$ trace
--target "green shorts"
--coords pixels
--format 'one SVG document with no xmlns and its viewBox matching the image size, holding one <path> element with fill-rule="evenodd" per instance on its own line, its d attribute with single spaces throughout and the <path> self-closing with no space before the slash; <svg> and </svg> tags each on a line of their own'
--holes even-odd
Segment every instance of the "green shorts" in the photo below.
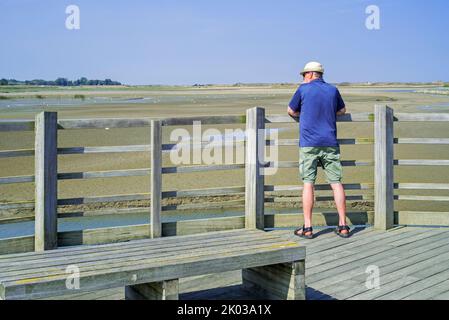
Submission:
<svg viewBox="0 0 449 320">
<path fill-rule="evenodd" d="M 340 160 L 340 147 L 302 147 L 300 150 L 300 156 L 299 169 L 301 178 L 304 183 L 315 183 L 317 175 L 317 169 L 318 165 L 321 165 L 325 172 L 328 183 L 340 183 L 342 178 L 342 166 Z"/>
</svg>

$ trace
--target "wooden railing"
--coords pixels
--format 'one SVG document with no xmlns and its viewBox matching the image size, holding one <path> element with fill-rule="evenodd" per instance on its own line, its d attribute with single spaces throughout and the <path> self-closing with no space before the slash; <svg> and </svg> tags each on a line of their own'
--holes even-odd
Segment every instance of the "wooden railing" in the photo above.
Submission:
<svg viewBox="0 0 449 320">
<path fill-rule="evenodd" d="M 264 215 L 264 204 L 283 200 L 275 196 L 266 196 L 267 192 L 301 191 L 302 185 L 267 185 L 260 170 L 275 165 L 261 160 L 255 135 L 251 135 L 252 130 L 264 129 L 265 124 L 295 123 L 294 119 L 284 115 L 265 115 L 263 108 L 254 108 L 247 111 L 247 115 L 156 119 L 84 119 L 80 120 L 58 119 L 56 113 L 46 112 L 37 116 L 36 121 L 0 121 L 0 131 L 35 131 L 36 149 L 0 151 L 0 158 L 35 156 L 35 175 L 0 177 L 0 184 L 35 182 L 36 196 L 34 202 L 1 203 L 0 209 L 35 209 L 35 215 L 8 219 L 7 222 L 30 220 L 36 220 L 35 235 L 0 240 L 0 253 L 50 249 L 56 246 L 101 243 L 167 235 L 182 234 L 246 227 L 259 228 L 294 227 L 303 223 L 299 214 Z M 393 121 L 449 121 L 449 114 L 395 114 L 387 106 L 376 106 L 375 113 L 348 114 L 337 118 L 339 122 L 374 122 L 375 138 L 338 139 L 341 145 L 374 145 L 375 160 L 342 160 L 343 166 L 374 166 L 375 183 L 367 182 L 345 184 L 346 190 L 375 191 L 375 211 L 349 212 L 348 217 L 353 224 L 372 224 L 381 229 L 387 229 L 398 223 L 413 224 L 414 212 L 394 212 L 394 200 L 425 200 L 448 201 L 447 197 L 427 197 L 394 195 L 394 189 L 418 189 L 435 188 L 449 190 L 449 184 L 393 183 L 393 167 L 399 165 L 449 165 L 449 160 L 394 160 L 393 143 L 449 144 L 449 139 L 435 139 L 393 138 Z M 246 144 L 245 163 L 214 165 L 178 166 L 162 167 L 162 154 L 176 149 L 176 144 L 162 144 L 161 128 L 165 126 L 179 126 L 192 125 L 194 121 L 201 121 L 201 125 L 216 124 L 246 124 L 247 139 L 236 140 L 235 144 Z M 57 217 L 83 216 L 84 212 L 58 213 L 58 206 L 127 201 L 132 200 L 150 200 L 150 208 L 135 208 L 104 211 L 100 214 L 109 214 L 149 211 L 150 225 L 128 226 L 56 233 Z M 57 130 L 116 128 L 127 128 L 132 127 L 151 127 L 151 145 L 82 147 L 57 148 Z M 57 180 L 88 179 L 131 176 L 150 176 L 151 193 L 84 197 L 57 199 Z M 99 153 L 115 153 L 138 152 L 150 152 L 151 167 L 123 170 L 58 173 L 56 155 Z M 245 185 L 202 189 L 162 191 L 162 176 L 166 174 L 239 169 L 245 169 Z M 161 223 L 161 212 L 174 210 L 219 208 L 227 205 L 245 207 L 245 216 L 187 220 L 165 223 Z M 222 203 L 201 203 L 162 206 L 162 199 L 177 197 L 244 195 L 244 200 L 232 200 Z M 324 212 L 316 215 L 315 222 L 319 224 L 334 224 L 338 221 L 336 212 Z M 266 146 L 298 146 L 298 139 L 266 140 Z M 333 199 L 327 195 L 320 195 L 320 191 L 327 191 L 331 188 L 326 185 L 317 185 L 317 201 L 329 201 Z M 441 221 L 447 221 L 448 213 L 432 213 L 433 219 L 427 220 L 428 224 L 437 224 Z M 298 168 L 298 161 L 280 161 L 276 163 L 278 168 Z M 372 196 L 364 194 L 348 195 L 348 200 L 372 200 Z"/>
</svg>

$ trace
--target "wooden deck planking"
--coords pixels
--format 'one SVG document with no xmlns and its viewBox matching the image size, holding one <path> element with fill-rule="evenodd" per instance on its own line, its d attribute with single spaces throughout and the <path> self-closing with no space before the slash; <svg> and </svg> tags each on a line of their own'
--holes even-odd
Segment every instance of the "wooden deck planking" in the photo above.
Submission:
<svg viewBox="0 0 449 320">
<path fill-rule="evenodd" d="M 439 294 L 433 298 L 431 299 L 434 300 L 449 300 L 449 290 L 441 294 Z"/>
<path fill-rule="evenodd" d="M 315 230 L 317 237 L 312 240 L 299 239 L 292 234 L 292 230 L 272 231 L 287 240 L 296 240 L 307 247 L 306 270 L 307 300 L 353 299 L 449 299 L 449 232 L 449 228 L 400 227 L 386 232 L 374 230 L 373 228 L 358 228 L 349 240 L 336 237 L 332 229 Z M 241 271 L 223 273 L 180 279 L 180 298 L 185 300 L 208 299 L 258 299 L 257 292 L 248 292 L 241 287 Z M 67 296 L 66 299 L 124 299 L 123 288 Z M 368 275 L 365 271 L 368 265 L 377 265 L 380 270 L 380 289 L 368 289 L 365 285 Z"/>
<path fill-rule="evenodd" d="M 417 292 L 415 292 L 403 298 L 405 300 L 424 300 L 431 299 L 433 296 L 435 300 L 439 295 L 445 294 L 443 293 L 449 293 L 449 280 L 445 280 L 447 281 L 440 282 L 439 284 L 421 290 Z M 448 297 L 445 299 L 449 299 L 449 295 Z"/>
<path fill-rule="evenodd" d="M 328 270 L 335 270 L 339 268 L 347 271 L 350 266 L 346 266 L 346 264 L 354 265 L 355 262 L 367 259 L 372 260 L 372 257 L 376 255 L 386 253 L 386 256 L 390 256 L 393 258 L 396 256 L 390 255 L 390 252 L 394 247 L 389 244 L 395 241 L 395 237 L 388 237 L 390 238 L 377 240 L 358 247 L 353 251 L 347 251 L 343 249 L 345 246 L 340 247 L 335 249 L 334 252 L 328 252 L 327 255 L 334 258 L 329 262 L 323 259 L 319 256 L 312 259 L 310 267 L 314 267 L 310 273 L 309 271 L 309 276 L 317 274 L 321 275 Z M 409 243 L 413 243 L 415 240 L 411 234 L 402 234 L 402 239 L 407 236 Z M 316 262 L 316 268 L 312 263 L 316 261 Z M 320 261 L 324 261 L 321 264 Z M 316 280 L 315 278 L 310 280 Z"/>
<path fill-rule="evenodd" d="M 400 289 L 405 286 L 420 280 L 420 279 L 412 275 L 413 271 L 419 269 L 431 268 L 434 264 L 443 263 L 448 263 L 449 259 L 449 255 L 445 254 L 437 257 L 433 257 L 427 260 L 422 261 L 408 266 L 404 268 L 401 268 L 387 274 L 381 274 L 381 288 L 377 290 L 367 290 L 365 287 L 363 292 L 359 294 L 350 293 L 349 296 L 345 295 L 342 297 L 353 299 L 374 299 L 386 294 L 393 292 Z"/>
<path fill-rule="evenodd" d="M 330 279 L 327 274 L 320 278 L 322 279 L 313 279 L 309 278 L 314 284 L 315 288 L 320 289 L 325 288 L 328 292 L 333 290 L 328 287 L 340 281 L 350 280 L 354 282 L 357 278 L 359 283 L 364 281 L 366 277 L 365 271 L 368 264 L 375 262 L 378 267 L 381 268 L 384 274 L 390 270 L 394 270 L 408 265 L 414 263 L 430 258 L 439 252 L 432 251 L 433 248 L 442 247 L 443 245 L 443 250 L 449 250 L 446 238 L 437 242 L 419 247 L 420 252 L 416 252 L 413 249 L 409 251 L 412 257 L 402 257 L 396 254 L 397 252 L 393 251 L 383 254 L 383 256 L 379 255 L 374 255 L 368 260 L 360 260 L 353 264 L 351 270 L 345 270 L 343 275 L 336 279 Z"/>
<path fill-rule="evenodd" d="M 376 259 L 376 265 L 381 269 L 381 285 L 384 285 L 395 279 L 395 274 L 391 275 L 392 272 L 396 272 L 396 277 L 399 270 L 403 269 L 403 268 L 428 259 L 431 259 L 442 252 L 446 252 L 449 248 L 442 246 L 441 243 L 435 245 L 440 247 L 437 251 L 433 250 L 416 255 L 415 256 L 411 249 L 409 258 L 395 257 L 388 256 L 388 257 L 381 259 Z M 339 279 L 340 281 L 347 280 L 336 285 L 324 284 L 328 286 L 322 287 L 322 283 L 319 282 L 315 285 L 320 289 L 341 299 L 344 299 L 357 294 L 369 291 L 365 286 L 365 282 L 367 278 L 367 275 L 364 270 L 369 263 L 360 266 L 358 269 L 344 273 L 347 278 Z M 448 241 L 444 238 L 445 243 Z M 328 281 L 326 278 L 324 281 Z"/>
</svg>

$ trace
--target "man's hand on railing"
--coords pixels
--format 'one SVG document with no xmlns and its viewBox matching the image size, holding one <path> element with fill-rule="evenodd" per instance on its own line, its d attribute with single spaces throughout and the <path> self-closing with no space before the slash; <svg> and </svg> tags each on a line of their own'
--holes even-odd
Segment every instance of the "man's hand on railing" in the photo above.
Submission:
<svg viewBox="0 0 449 320">
<path fill-rule="evenodd" d="M 346 113 L 346 107 L 343 108 L 338 111 L 337 111 L 336 115 L 339 116 L 345 115 Z"/>
<path fill-rule="evenodd" d="M 298 112 L 293 111 L 289 106 L 287 110 L 288 115 L 297 121 L 299 120 L 299 117 L 300 113 Z"/>
</svg>

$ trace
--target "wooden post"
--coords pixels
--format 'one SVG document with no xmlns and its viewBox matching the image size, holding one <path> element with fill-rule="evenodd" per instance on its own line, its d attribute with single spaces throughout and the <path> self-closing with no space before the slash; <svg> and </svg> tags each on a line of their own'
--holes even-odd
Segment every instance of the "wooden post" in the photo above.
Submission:
<svg viewBox="0 0 449 320">
<path fill-rule="evenodd" d="M 41 251 L 55 249 L 57 246 L 57 112 L 43 112 L 36 115 L 35 128 L 35 251 Z"/>
<path fill-rule="evenodd" d="M 393 227 L 394 221 L 394 153 L 393 116 L 393 110 L 387 106 L 377 105 L 375 107 L 375 171 L 375 212 L 374 223 L 376 229 L 387 230 Z"/>
<path fill-rule="evenodd" d="M 254 108 L 248 109 L 246 115 L 246 131 L 247 139 L 246 143 L 245 168 L 245 228 L 254 229 L 259 229 L 264 230 L 264 177 L 262 171 L 264 158 L 263 160 L 265 141 L 265 137 L 263 129 L 265 129 L 265 109 L 258 107 Z"/>
<path fill-rule="evenodd" d="M 178 279 L 173 279 L 175 280 L 170 280 L 152 283 L 147 283 L 131 286 L 125 286 L 125 299 L 128 300 L 179 300 L 179 283 Z"/>
<path fill-rule="evenodd" d="M 254 292 L 258 292 L 263 298 L 277 300 L 306 300 L 305 271 L 305 260 L 296 262 L 245 269 L 242 270 L 242 285 L 247 291 Z"/>
<path fill-rule="evenodd" d="M 162 133 L 161 122 L 157 120 L 152 120 L 151 123 L 151 216 L 150 220 L 151 228 L 150 232 L 151 238 L 161 237 L 162 233 L 161 216 L 162 181 Z"/>
<path fill-rule="evenodd" d="M 158 238 L 162 236 L 161 210 L 162 188 L 162 129 L 160 120 L 151 120 L 151 129 L 150 140 L 151 152 L 150 156 L 151 166 L 151 171 L 150 218 L 150 238 Z M 158 300 L 178 300 L 178 279 L 169 281 L 165 281 L 154 283 L 148 283 L 136 285 L 125 286 L 125 299 L 130 300 L 155 299 Z"/>
</svg>

